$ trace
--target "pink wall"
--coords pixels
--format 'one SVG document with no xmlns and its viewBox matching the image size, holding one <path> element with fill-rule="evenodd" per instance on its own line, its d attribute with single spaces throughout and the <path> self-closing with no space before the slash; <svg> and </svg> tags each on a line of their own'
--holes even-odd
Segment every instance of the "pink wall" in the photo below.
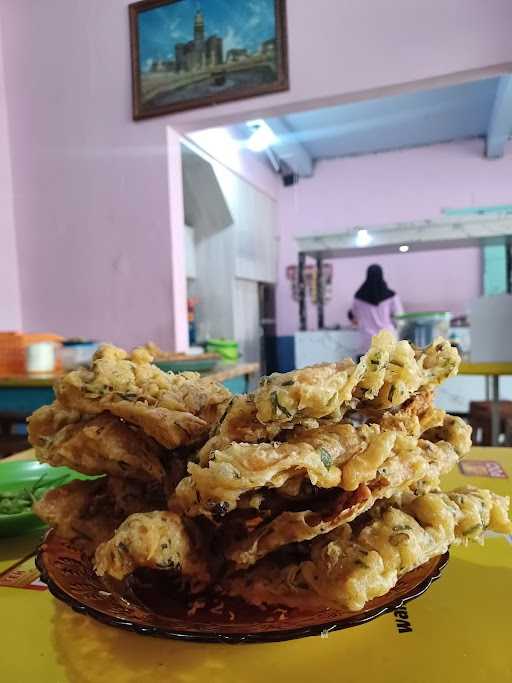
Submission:
<svg viewBox="0 0 512 683">
<path fill-rule="evenodd" d="M 378 94 L 387 89 L 396 90 L 464 79 L 476 73 L 503 71 L 503 62 L 510 62 L 510 30 L 512 6 L 509 0 L 493 0 L 491 8 L 480 0 L 436 0 L 419 4 L 404 0 L 339 0 L 288 0 L 291 88 L 289 92 L 137 123 L 131 120 L 130 55 L 126 0 L 0 0 L 10 133 L 14 197 L 24 327 L 51 329 L 64 333 L 105 338 L 128 345 L 150 338 L 169 347 L 177 337 L 174 324 L 185 325 L 177 298 L 179 292 L 171 270 L 183 254 L 171 251 L 172 205 L 169 199 L 166 126 L 190 130 L 252 117 Z"/>
<path fill-rule="evenodd" d="M 174 316 L 173 335 L 170 348 L 180 352 L 187 352 L 189 344 L 186 268 L 185 223 L 185 215 L 183 191 L 181 136 L 169 127 L 167 131 L 169 202 L 170 219 L 172 228 L 170 232 L 170 250 L 173 258 L 170 270 L 172 281 L 172 296 L 174 307 Z"/>
<path fill-rule="evenodd" d="M 50 329 L 65 335 L 80 335 L 109 340 L 129 346 L 151 338 L 169 348 L 174 341 L 174 321 L 166 129 L 164 120 L 136 123 L 131 120 L 130 60 L 126 0 L 44 0 L 19 0 L 2 2 L 3 37 L 15 194 L 15 215 L 19 254 L 24 329 Z"/>
<path fill-rule="evenodd" d="M 417 220 L 440 217 L 441 209 L 509 203 L 511 198 L 512 148 L 509 144 L 506 156 L 500 160 L 483 159 L 484 142 L 479 140 L 461 142 L 320 162 L 312 178 L 300 180 L 298 185 L 282 189 L 279 199 L 281 240 L 279 260 L 278 303 L 278 331 L 279 335 L 292 334 L 298 328 L 298 307 L 291 299 L 290 285 L 285 278 L 285 266 L 296 263 L 297 250 L 294 238 L 300 235 L 335 232 L 361 225 L 367 227 L 400 221 Z M 455 312 L 466 312 L 469 301 L 480 293 L 481 270 L 479 249 L 475 248 L 465 249 L 354 258 L 334 261 L 333 300 L 326 306 L 326 325 L 347 324 L 346 314 L 353 294 L 364 278 L 366 267 L 377 260 L 383 266 L 390 286 L 398 291 L 409 310 L 426 310 L 445 309 Z M 308 320 L 310 330 L 316 327 L 316 314 L 310 308 Z"/>
<path fill-rule="evenodd" d="M 5 83 L 4 68 L 2 55 L 1 32 L 0 33 L 0 275 L 0 330 L 16 330 L 21 328 L 21 316 L 19 290 L 18 264 L 16 248 L 16 240 L 14 224 L 11 164 Z"/>
</svg>

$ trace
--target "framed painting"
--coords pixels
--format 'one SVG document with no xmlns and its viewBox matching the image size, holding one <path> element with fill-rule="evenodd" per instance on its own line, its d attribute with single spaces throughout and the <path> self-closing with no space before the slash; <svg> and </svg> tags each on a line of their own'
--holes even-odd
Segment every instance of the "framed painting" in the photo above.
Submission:
<svg viewBox="0 0 512 683">
<path fill-rule="evenodd" d="M 130 21 L 134 119 L 139 119 L 271 93 L 288 89 L 288 68 L 285 0 L 142 0 L 129 6 Z"/>
</svg>

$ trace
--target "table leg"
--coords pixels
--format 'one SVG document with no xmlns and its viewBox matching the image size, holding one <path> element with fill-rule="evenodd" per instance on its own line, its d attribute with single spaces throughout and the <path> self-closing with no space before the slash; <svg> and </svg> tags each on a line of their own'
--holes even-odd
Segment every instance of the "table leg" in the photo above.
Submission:
<svg viewBox="0 0 512 683">
<path fill-rule="evenodd" d="M 324 298 L 323 275 L 323 259 L 320 255 L 316 260 L 317 268 L 316 272 L 317 282 L 317 311 L 318 329 L 323 331 L 324 327 Z"/>
<path fill-rule="evenodd" d="M 491 389 L 490 391 L 491 385 L 491 378 L 488 374 L 485 377 L 485 400 L 490 402 L 491 398 Z"/>
<path fill-rule="evenodd" d="M 499 375 L 492 375 L 492 396 L 491 419 L 491 440 L 492 446 L 499 446 L 498 442 L 500 431 L 500 409 L 499 386 Z"/>
<path fill-rule="evenodd" d="M 306 255 L 303 253 L 299 253 L 298 260 L 298 292 L 299 314 L 299 330 L 303 331 L 307 330 L 307 318 L 306 295 L 305 272 L 305 265 Z"/>
</svg>

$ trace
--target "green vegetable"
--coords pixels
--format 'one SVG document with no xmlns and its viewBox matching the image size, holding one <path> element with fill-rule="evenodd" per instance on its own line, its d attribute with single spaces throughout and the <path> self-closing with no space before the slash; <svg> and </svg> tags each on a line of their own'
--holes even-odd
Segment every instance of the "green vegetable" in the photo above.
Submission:
<svg viewBox="0 0 512 683">
<path fill-rule="evenodd" d="M 230 410 L 234 400 L 234 396 L 233 398 L 231 398 L 226 407 L 222 415 L 218 421 L 214 430 L 213 434 L 216 435 L 219 433 L 222 424 L 226 418 Z"/>
<path fill-rule="evenodd" d="M 130 401 L 137 401 L 139 397 L 139 394 L 131 392 L 125 393 L 117 392 L 115 393 L 119 393 L 119 396 L 124 399 Z"/>
<path fill-rule="evenodd" d="M 391 545 L 396 546 L 400 545 L 400 544 L 409 540 L 409 535 L 406 533 L 395 533 L 390 536 L 389 540 Z"/>
<path fill-rule="evenodd" d="M 370 364 L 378 367 L 379 366 L 380 366 L 382 359 L 382 354 L 380 353 L 376 353 L 373 358 L 370 359 Z"/>
<path fill-rule="evenodd" d="M 218 423 L 220 427 L 222 424 L 226 418 L 229 411 L 233 403 L 234 399 L 232 397 L 227 405 L 225 410 L 220 419 Z"/>
<path fill-rule="evenodd" d="M 7 515 L 18 514 L 30 510 L 32 503 L 30 499 L 26 499 L 21 497 L 14 499 L 0 499 L 0 514 Z"/>
<path fill-rule="evenodd" d="M 330 398 L 327 403 L 327 408 L 331 409 L 336 409 L 337 405 L 336 406 L 337 400 L 337 392 L 335 392 Z"/>
<path fill-rule="evenodd" d="M 292 417 L 291 413 L 287 409 L 286 407 L 279 403 L 279 398 L 278 400 L 277 392 L 273 391 L 270 396 L 273 410 L 273 413 L 276 417 L 278 411 L 282 412 L 286 417 Z"/>
<path fill-rule="evenodd" d="M 17 491 L 8 491 L 0 492 L 0 515 L 15 515 L 31 511 L 33 503 L 41 499 L 48 489 L 57 487 L 63 483 L 68 479 L 68 475 L 65 475 L 59 479 L 55 480 L 50 483 L 43 483 L 46 474 L 44 474 L 29 488 L 24 488 Z"/>
<path fill-rule="evenodd" d="M 319 450 L 320 450 L 320 454 L 321 460 L 326 469 L 329 469 L 333 463 L 333 456 L 325 449 L 321 447 Z"/>
</svg>

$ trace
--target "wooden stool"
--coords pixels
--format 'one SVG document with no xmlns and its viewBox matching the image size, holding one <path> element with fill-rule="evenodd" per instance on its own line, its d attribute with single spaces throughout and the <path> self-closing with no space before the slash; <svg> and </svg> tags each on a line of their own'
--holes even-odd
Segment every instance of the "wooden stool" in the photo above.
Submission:
<svg viewBox="0 0 512 683">
<path fill-rule="evenodd" d="M 505 446 L 509 447 L 512 446 L 512 418 L 506 418 L 505 421 Z"/>
<path fill-rule="evenodd" d="M 472 401 L 470 405 L 469 421 L 473 429 L 473 444 L 481 446 L 492 446 L 492 421 L 491 417 L 492 411 L 492 401 Z M 512 420 L 512 401 L 499 401 L 500 408 L 499 412 L 500 422 L 500 434 L 504 434 L 507 420 Z"/>
</svg>

